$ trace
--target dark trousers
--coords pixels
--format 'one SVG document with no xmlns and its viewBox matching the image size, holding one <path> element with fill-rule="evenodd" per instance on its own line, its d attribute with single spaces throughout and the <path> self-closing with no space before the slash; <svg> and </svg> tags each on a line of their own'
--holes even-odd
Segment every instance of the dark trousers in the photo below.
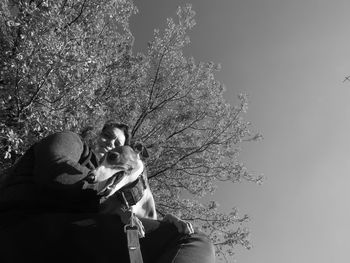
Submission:
<svg viewBox="0 0 350 263">
<path fill-rule="evenodd" d="M 86 263 L 93 262 L 103 263 L 112 262 L 128 263 L 129 261 L 125 235 L 122 223 L 117 215 L 78 214 L 56 213 L 33 215 L 18 212 L 2 214 L 0 222 L 0 253 L 1 262 L 61 262 L 82 262 Z M 142 255 L 145 263 L 191 263 L 201 263 L 214 262 L 214 248 L 205 235 L 198 233 L 191 235 L 179 234 L 173 225 L 153 220 L 145 219 L 143 223 L 146 229 L 146 236 L 140 240 Z"/>
</svg>

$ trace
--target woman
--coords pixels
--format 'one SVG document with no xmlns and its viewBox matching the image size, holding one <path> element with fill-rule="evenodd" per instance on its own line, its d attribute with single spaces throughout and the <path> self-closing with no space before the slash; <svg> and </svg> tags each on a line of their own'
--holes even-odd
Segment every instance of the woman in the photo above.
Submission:
<svg viewBox="0 0 350 263">
<path fill-rule="evenodd" d="M 117 146 L 130 143 L 130 135 L 126 125 L 115 123 L 107 123 L 102 129 L 97 139 L 95 153 L 77 134 L 70 132 L 61 132 L 50 135 L 32 146 L 16 164 L 13 169 L 6 186 L 1 190 L 0 201 L 0 226 L 1 262 L 20 262 L 24 261 L 49 262 L 129 262 L 124 225 L 118 215 L 98 214 L 100 195 L 91 189 L 84 189 L 84 185 L 88 184 L 90 171 L 98 166 L 99 159 L 107 152 Z M 142 254 L 145 262 L 214 262 L 213 246 L 205 236 L 199 233 L 189 235 L 179 232 L 174 224 L 153 220 L 141 219 L 145 227 L 146 237 L 140 240 Z M 185 222 L 179 219 L 177 226 L 186 226 Z"/>
</svg>

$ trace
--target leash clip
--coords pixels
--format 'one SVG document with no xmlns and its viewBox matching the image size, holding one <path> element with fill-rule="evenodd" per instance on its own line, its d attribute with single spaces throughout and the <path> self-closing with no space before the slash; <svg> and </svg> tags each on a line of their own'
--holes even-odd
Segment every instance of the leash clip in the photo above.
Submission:
<svg viewBox="0 0 350 263">
<path fill-rule="evenodd" d="M 125 197 L 124 193 L 122 192 L 121 194 L 124 200 L 125 204 L 126 207 L 123 210 L 123 212 L 129 211 L 130 212 L 130 216 L 129 223 L 124 226 L 124 231 L 126 234 L 129 229 L 133 230 L 136 229 L 140 238 L 142 238 L 146 235 L 145 234 L 144 228 L 142 223 L 136 216 L 133 212 L 131 207 L 130 207 L 128 202 Z"/>
<path fill-rule="evenodd" d="M 130 211 L 131 213 L 131 208 L 125 196 L 124 192 L 121 192 L 121 195 L 124 201 L 125 205 L 124 211 L 125 210 L 126 211 Z"/>
</svg>

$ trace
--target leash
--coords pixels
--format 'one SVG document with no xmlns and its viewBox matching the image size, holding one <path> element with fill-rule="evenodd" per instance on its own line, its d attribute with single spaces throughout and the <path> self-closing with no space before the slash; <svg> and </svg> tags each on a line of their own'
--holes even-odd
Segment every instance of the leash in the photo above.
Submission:
<svg viewBox="0 0 350 263">
<path fill-rule="evenodd" d="M 138 220 L 136 216 L 132 211 L 131 207 L 130 207 L 128 202 L 125 197 L 123 193 L 122 195 L 123 197 L 128 210 L 131 213 L 130 218 L 130 223 L 124 226 L 124 230 L 126 233 L 127 239 L 127 243 L 129 255 L 130 263 L 143 263 L 143 260 L 140 247 L 139 241 L 139 235 L 141 236 L 140 237 L 144 237 L 143 233 L 141 232 L 142 222 Z"/>
</svg>

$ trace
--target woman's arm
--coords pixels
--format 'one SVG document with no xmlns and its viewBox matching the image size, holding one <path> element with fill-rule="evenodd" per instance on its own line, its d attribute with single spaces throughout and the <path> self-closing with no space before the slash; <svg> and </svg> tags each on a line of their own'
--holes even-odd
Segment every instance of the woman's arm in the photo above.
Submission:
<svg viewBox="0 0 350 263">
<path fill-rule="evenodd" d="M 79 135 L 69 131 L 54 133 L 43 139 L 35 145 L 34 150 L 35 165 L 33 171 L 35 182 L 44 190 L 49 194 L 58 195 L 64 199 L 68 199 L 73 198 L 77 201 L 81 199 L 89 198 L 96 193 L 92 190 L 83 190 L 84 183 L 86 184 L 85 180 L 89 173 L 90 169 L 80 164 L 79 161 L 84 151 L 84 144 Z"/>
</svg>

